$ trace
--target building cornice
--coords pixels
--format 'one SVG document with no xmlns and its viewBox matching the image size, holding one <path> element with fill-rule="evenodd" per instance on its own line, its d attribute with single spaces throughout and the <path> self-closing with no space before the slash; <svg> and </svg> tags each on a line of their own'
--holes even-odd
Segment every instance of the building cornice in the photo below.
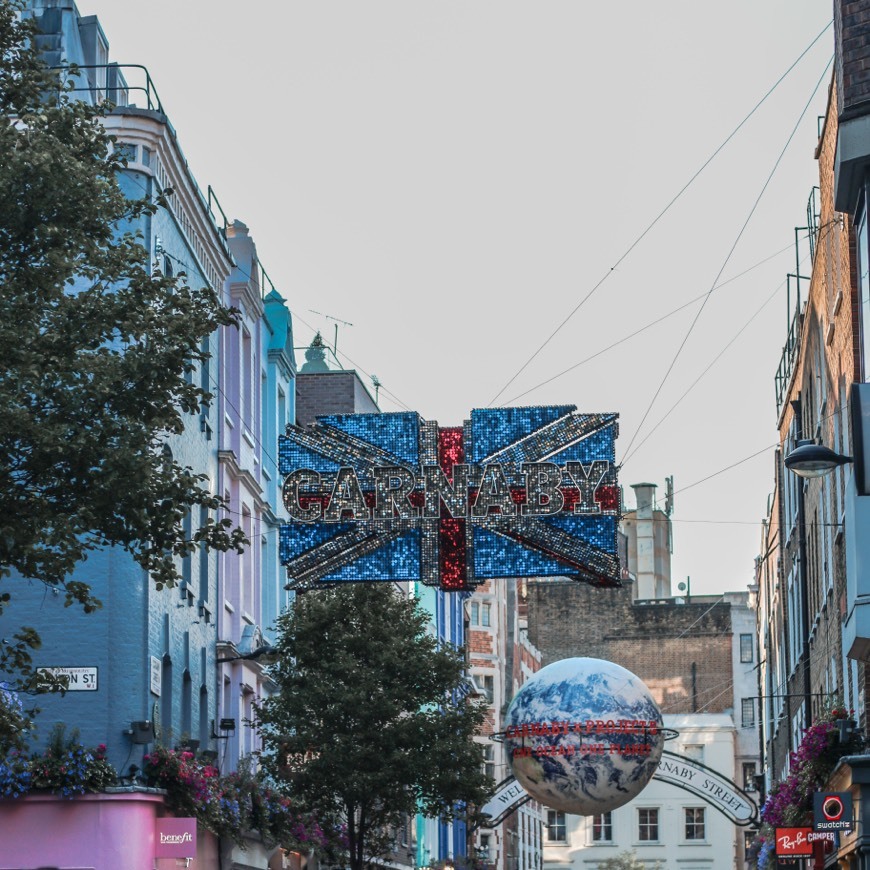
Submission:
<svg viewBox="0 0 870 870">
<path fill-rule="evenodd" d="M 256 506 L 260 512 L 271 511 L 271 507 L 263 498 L 263 488 L 250 471 L 241 467 L 233 450 L 224 449 L 218 451 L 218 461 L 226 470 L 232 479 L 241 482 L 254 498 Z"/>
</svg>

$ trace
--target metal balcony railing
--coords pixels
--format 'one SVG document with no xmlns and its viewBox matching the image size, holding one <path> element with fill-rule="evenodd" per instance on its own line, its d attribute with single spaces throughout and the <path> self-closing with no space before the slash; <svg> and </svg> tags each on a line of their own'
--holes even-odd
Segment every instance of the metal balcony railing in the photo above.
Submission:
<svg viewBox="0 0 870 870">
<path fill-rule="evenodd" d="M 59 72 L 66 70 L 68 74 L 68 80 L 74 84 L 69 90 L 73 93 L 89 93 L 94 103 L 110 102 L 118 107 L 136 107 L 164 113 L 163 107 L 147 68 L 141 65 L 111 63 L 100 65 L 69 65 L 51 68 Z M 127 81 L 124 71 L 131 71 L 131 83 Z"/>
<path fill-rule="evenodd" d="M 775 388 L 777 414 L 778 416 L 785 401 L 786 395 L 796 361 L 798 357 L 802 323 L 801 301 L 799 297 L 787 331 L 786 341 L 775 377 Z"/>
</svg>

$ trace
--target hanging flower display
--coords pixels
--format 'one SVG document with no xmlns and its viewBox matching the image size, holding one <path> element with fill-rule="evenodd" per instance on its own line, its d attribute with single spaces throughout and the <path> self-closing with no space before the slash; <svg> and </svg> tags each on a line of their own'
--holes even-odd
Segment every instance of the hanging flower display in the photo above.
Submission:
<svg viewBox="0 0 870 870">
<path fill-rule="evenodd" d="M 840 741 L 841 723 L 850 720 L 853 713 L 840 705 L 833 708 L 806 730 L 797 750 L 791 753 L 789 774 L 786 778 L 772 787 L 760 812 L 761 829 L 752 846 L 757 853 L 757 867 L 761 870 L 775 863 L 775 828 L 780 827 L 799 827 L 808 824 L 811 820 L 814 792 L 824 787 L 840 758 L 856 750 L 856 738 L 850 737 L 844 742 Z"/>
</svg>

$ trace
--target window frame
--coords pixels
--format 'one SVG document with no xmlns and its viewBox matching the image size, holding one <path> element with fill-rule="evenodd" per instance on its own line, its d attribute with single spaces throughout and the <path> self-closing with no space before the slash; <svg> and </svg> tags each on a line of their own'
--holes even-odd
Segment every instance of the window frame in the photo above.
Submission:
<svg viewBox="0 0 870 870">
<path fill-rule="evenodd" d="M 491 627 L 491 604 L 488 602 L 482 602 L 480 617 L 480 625 L 483 627 Z"/>
<path fill-rule="evenodd" d="M 756 722 L 755 711 L 755 699 L 751 698 L 741 698 L 741 728 L 755 727 Z M 747 717 L 747 711 L 749 714 Z"/>
<path fill-rule="evenodd" d="M 706 842 L 706 808 L 694 806 L 692 807 L 684 807 L 683 820 L 683 832 L 684 840 L 691 843 Z"/>
<path fill-rule="evenodd" d="M 495 748 L 493 744 L 488 742 L 482 744 L 483 750 L 483 766 L 485 774 L 494 780 L 495 778 Z"/>
<path fill-rule="evenodd" d="M 754 641 L 752 633 L 741 633 L 739 636 L 740 663 L 754 663 Z M 748 651 L 744 646 L 745 641 L 748 641 Z"/>
<path fill-rule="evenodd" d="M 610 844 L 614 842 L 613 835 L 613 824 L 612 811 L 607 811 L 592 816 L 592 826 L 591 831 L 593 843 L 606 844 Z"/>
<path fill-rule="evenodd" d="M 546 823 L 545 825 L 547 832 L 546 838 L 548 843 L 567 843 L 566 816 L 565 812 L 548 808 L 546 810 Z M 553 836 L 554 832 L 557 834 L 561 829 L 561 837 Z"/>
<path fill-rule="evenodd" d="M 637 839 L 638 843 L 653 844 L 661 842 L 660 837 L 660 815 L 658 807 L 637 807 Z M 654 832 L 656 837 L 654 837 L 648 835 Z M 648 814 L 648 819 L 643 817 Z"/>
</svg>

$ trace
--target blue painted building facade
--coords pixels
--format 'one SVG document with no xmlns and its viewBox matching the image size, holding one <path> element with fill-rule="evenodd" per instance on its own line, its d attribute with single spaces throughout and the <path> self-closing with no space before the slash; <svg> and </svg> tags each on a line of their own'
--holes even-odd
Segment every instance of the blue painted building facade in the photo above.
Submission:
<svg viewBox="0 0 870 870">
<path fill-rule="evenodd" d="M 245 554 L 220 554 L 201 549 L 179 563 L 182 581 L 177 588 L 158 591 L 146 573 L 125 553 L 114 548 L 91 554 L 72 578 L 88 583 L 104 607 L 92 615 L 63 606 L 63 596 L 37 583 L 21 583 L 4 618 L 12 626 L 37 625 L 44 644 L 33 658 L 38 667 L 97 668 L 97 689 L 39 697 L 38 738 L 44 741 L 56 721 L 78 729 L 85 745 L 107 744 L 109 759 L 123 775 L 158 741 L 171 746 L 186 742 L 217 751 L 223 772 L 234 769 L 240 755 L 255 748 L 252 733 L 243 724 L 254 694 L 262 691 L 262 667 L 255 663 L 220 665 L 216 659 L 244 654 L 264 642 L 288 598 L 277 554 L 277 527 L 282 517 L 276 459 L 277 434 L 295 416 L 295 368 L 291 316 L 280 294 L 262 284 L 265 275 L 245 225 L 227 222 L 211 190 L 202 194 L 150 80 L 124 80 L 123 69 L 110 65 L 108 42 L 95 16 L 81 18 L 72 0 L 33 0 L 27 12 L 39 18 L 48 63 L 100 67 L 84 71 L 77 95 L 90 103 L 108 98 L 119 105 L 104 121 L 129 163 L 118 179 L 129 198 L 153 197 L 172 187 L 169 206 L 127 228 L 139 232 L 153 269 L 176 276 L 185 272 L 187 283 L 213 286 L 227 303 L 243 309 L 243 329 L 225 329 L 206 339 L 211 358 L 189 375 L 215 396 L 209 408 L 186 419 L 184 433 L 167 439 L 165 448 L 179 463 L 207 476 L 215 492 L 230 496 L 230 518 L 240 526 L 248 516 L 251 545 Z M 190 533 L 209 517 L 203 512 L 185 519 Z M 234 732 L 215 732 L 222 718 L 234 719 Z M 244 591 L 239 588 L 240 571 L 246 571 Z"/>
</svg>

